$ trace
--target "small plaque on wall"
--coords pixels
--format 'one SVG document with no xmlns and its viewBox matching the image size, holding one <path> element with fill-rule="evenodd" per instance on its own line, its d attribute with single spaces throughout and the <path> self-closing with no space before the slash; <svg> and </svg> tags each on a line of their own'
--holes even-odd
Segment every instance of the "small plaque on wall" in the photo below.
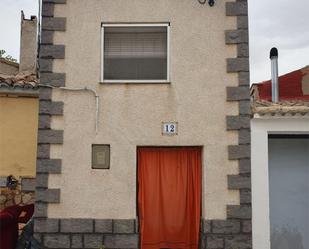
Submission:
<svg viewBox="0 0 309 249">
<path fill-rule="evenodd" d="M 92 168 L 95 169 L 109 169 L 110 167 L 110 145 L 105 145 L 93 144 L 92 147 Z"/>
<path fill-rule="evenodd" d="M 162 122 L 162 135 L 170 135 L 168 136 L 174 135 L 178 135 L 178 122 Z"/>
</svg>

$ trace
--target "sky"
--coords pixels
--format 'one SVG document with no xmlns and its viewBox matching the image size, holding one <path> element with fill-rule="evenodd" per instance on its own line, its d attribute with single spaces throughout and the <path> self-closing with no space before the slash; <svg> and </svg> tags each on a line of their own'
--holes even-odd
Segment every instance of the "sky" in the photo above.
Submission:
<svg viewBox="0 0 309 249">
<path fill-rule="evenodd" d="M 301 68 L 309 64 L 309 0 L 299 0 L 295 1 L 287 0 L 248 0 L 249 6 L 249 30 L 250 52 L 250 65 L 251 83 L 255 83 L 270 79 L 270 67 L 269 52 L 272 47 L 277 47 L 279 52 L 279 75 L 281 75 Z M 28 19 L 31 15 L 38 15 L 38 0 L 0 0 L 0 49 L 4 49 L 9 54 L 19 60 L 20 19 L 20 11 L 23 10 Z"/>
</svg>

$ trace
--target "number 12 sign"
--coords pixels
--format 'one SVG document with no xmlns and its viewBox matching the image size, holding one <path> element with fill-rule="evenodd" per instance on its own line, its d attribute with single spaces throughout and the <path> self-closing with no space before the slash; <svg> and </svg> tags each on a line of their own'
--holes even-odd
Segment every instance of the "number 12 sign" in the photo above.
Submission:
<svg viewBox="0 0 309 249">
<path fill-rule="evenodd" d="M 177 135 L 178 133 L 178 123 L 176 122 L 162 122 L 162 135 Z"/>
</svg>

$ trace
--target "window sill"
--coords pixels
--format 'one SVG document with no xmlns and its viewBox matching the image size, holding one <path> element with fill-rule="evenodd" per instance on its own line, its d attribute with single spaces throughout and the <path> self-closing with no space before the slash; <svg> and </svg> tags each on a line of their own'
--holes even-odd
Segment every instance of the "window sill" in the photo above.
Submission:
<svg viewBox="0 0 309 249">
<path fill-rule="evenodd" d="M 168 84 L 172 83 L 168 80 L 104 80 L 98 83 L 102 84 Z"/>
</svg>

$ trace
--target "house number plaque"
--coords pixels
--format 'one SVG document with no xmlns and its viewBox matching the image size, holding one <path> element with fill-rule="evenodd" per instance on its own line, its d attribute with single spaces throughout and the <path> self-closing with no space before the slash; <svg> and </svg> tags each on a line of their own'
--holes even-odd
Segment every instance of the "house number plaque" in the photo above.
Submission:
<svg viewBox="0 0 309 249">
<path fill-rule="evenodd" d="M 162 122 L 162 135 L 177 135 L 178 133 L 178 123 L 176 122 Z"/>
</svg>

